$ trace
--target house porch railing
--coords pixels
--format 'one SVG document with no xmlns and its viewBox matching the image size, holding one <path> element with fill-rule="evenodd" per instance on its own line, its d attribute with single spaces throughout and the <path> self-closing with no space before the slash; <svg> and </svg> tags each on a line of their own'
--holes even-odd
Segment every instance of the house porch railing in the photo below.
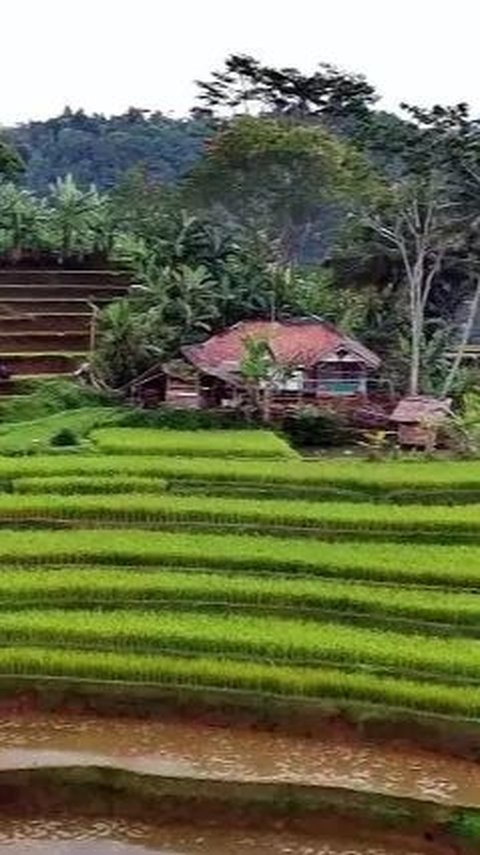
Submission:
<svg viewBox="0 0 480 855">
<path fill-rule="evenodd" d="M 305 379 L 296 382 L 288 381 L 280 385 L 275 389 L 275 393 L 279 393 L 317 396 L 324 395 L 334 396 L 363 395 L 367 394 L 367 381 L 365 377 L 347 378 L 342 378 L 336 377 L 326 378 L 322 377 L 317 379 Z"/>
</svg>

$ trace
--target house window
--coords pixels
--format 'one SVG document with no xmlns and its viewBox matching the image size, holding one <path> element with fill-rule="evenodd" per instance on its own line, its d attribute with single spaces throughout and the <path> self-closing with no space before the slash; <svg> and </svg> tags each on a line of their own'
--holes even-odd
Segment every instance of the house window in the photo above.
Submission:
<svg viewBox="0 0 480 855">
<path fill-rule="evenodd" d="M 366 386 L 367 384 L 365 370 L 363 365 L 353 360 L 330 360 L 322 363 L 317 366 L 317 393 L 336 396 L 361 395 L 366 394 Z"/>
</svg>

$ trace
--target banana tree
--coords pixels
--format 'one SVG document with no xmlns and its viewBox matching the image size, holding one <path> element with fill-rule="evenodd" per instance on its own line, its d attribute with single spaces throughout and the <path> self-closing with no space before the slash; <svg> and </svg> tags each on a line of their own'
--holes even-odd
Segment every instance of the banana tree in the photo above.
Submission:
<svg viewBox="0 0 480 855">
<path fill-rule="evenodd" d="M 97 247 L 97 236 L 105 229 L 106 221 L 106 207 L 103 199 L 93 185 L 87 192 L 79 188 L 70 174 L 63 178 L 58 178 L 50 188 L 49 202 L 52 210 L 52 225 L 55 235 L 55 243 L 62 261 L 75 256 L 83 256 L 92 252 Z"/>
<path fill-rule="evenodd" d="M 25 250 L 48 247 L 51 237 L 49 230 L 49 213 L 48 208 L 44 200 L 38 200 L 34 195 L 10 182 L 0 183 L 0 250 L 7 252 L 14 263 L 20 261 Z"/>
</svg>

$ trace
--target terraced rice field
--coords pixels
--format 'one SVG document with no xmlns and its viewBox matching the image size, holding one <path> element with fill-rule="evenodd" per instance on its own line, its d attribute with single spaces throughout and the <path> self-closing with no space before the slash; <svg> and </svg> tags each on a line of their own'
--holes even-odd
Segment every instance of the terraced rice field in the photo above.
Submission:
<svg viewBox="0 0 480 855">
<path fill-rule="evenodd" d="M 254 696 L 278 695 L 289 698 L 368 704 L 462 717 L 480 717 L 480 462 L 386 463 L 300 460 L 280 438 L 262 431 L 191 433 L 114 428 L 94 431 L 92 452 L 0 458 L 0 674 L 126 682 L 125 686 L 142 683 L 199 690 L 248 691 Z"/>
</svg>

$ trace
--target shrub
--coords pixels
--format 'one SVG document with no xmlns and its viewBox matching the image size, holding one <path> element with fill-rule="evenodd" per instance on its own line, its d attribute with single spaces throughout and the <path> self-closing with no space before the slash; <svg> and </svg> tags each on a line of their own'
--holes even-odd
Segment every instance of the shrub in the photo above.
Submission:
<svg viewBox="0 0 480 855">
<path fill-rule="evenodd" d="M 91 430 L 104 424 L 109 424 L 115 421 L 118 410 L 107 407 L 87 407 L 64 411 L 33 420 L 0 426 L 0 454 L 7 455 L 21 455 L 32 454 L 47 450 L 52 447 L 52 437 L 66 429 L 80 437 L 87 435 Z M 8 460 L 4 457 L 2 461 L 5 465 Z M 19 461 L 13 465 L 20 465 Z"/>
<path fill-rule="evenodd" d="M 220 429 L 224 430 L 233 429 L 250 429 L 254 427 L 241 410 L 201 410 L 165 407 L 149 410 L 135 408 L 127 410 L 119 423 L 126 427 L 139 427 L 166 428 L 176 430 L 187 430 L 192 431 L 197 430 Z"/>
<path fill-rule="evenodd" d="M 330 447 L 344 445 L 352 439 L 352 431 L 348 427 L 345 419 L 340 415 L 330 410 L 319 410 L 314 407 L 305 407 L 305 408 L 285 417 L 282 422 L 282 430 L 295 445 L 301 447 Z"/>
<path fill-rule="evenodd" d="M 75 432 L 70 428 L 66 427 L 62 428 L 50 438 L 50 445 L 57 447 L 63 447 L 74 446 L 78 444 L 79 440 Z"/>
</svg>

